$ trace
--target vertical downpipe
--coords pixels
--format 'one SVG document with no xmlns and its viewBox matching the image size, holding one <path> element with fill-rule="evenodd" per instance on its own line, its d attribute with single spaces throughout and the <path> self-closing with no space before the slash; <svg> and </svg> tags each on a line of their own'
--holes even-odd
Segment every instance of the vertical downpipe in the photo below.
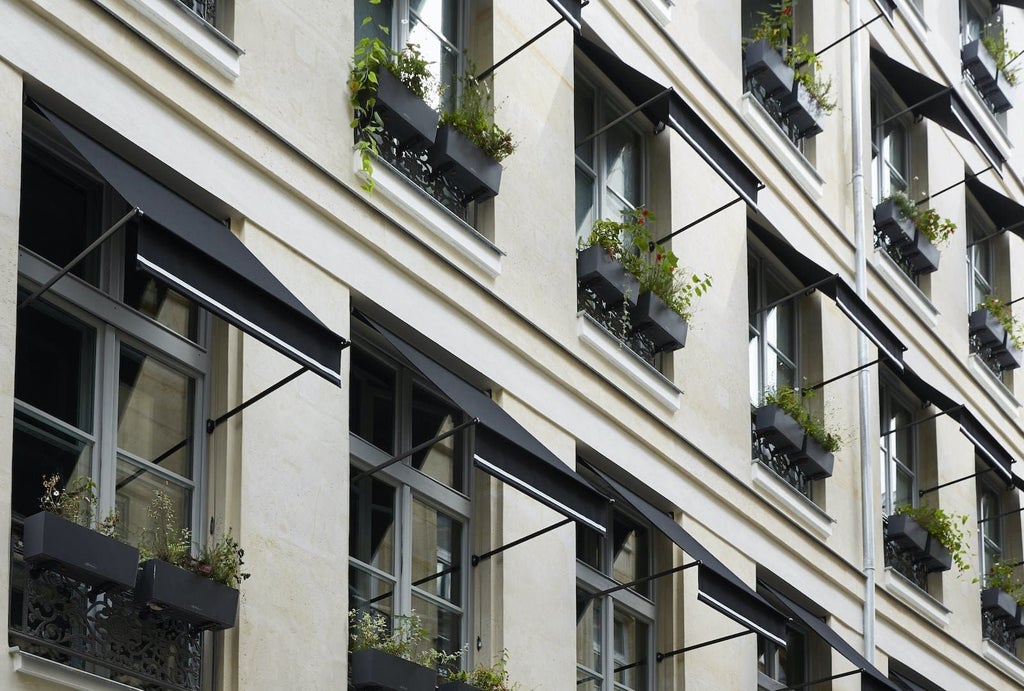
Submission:
<svg viewBox="0 0 1024 691">
<path fill-rule="evenodd" d="M 873 510 L 875 493 L 873 474 L 872 446 L 870 437 L 871 383 L 869 371 L 863 369 L 858 373 L 859 395 L 859 430 L 862 484 L 863 567 L 865 578 L 865 589 L 863 618 L 864 656 L 871 662 L 874 658 L 875 594 L 875 523 Z M 862 77 L 862 36 L 856 33 L 851 39 L 851 73 L 852 189 L 855 238 L 855 287 L 857 295 L 867 300 L 866 259 L 868 236 L 865 226 L 864 187 L 864 146 L 862 128 L 864 99 Z M 864 334 L 858 330 L 858 364 L 863 367 L 868 361 L 868 342 Z M 859 0 L 849 0 L 850 31 L 860 26 Z"/>
</svg>

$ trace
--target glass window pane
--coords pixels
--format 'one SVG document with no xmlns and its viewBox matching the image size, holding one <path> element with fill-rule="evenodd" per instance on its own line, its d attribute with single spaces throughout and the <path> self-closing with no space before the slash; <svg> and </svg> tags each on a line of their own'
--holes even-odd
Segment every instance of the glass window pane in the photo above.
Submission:
<svg viewBox="0 0 1024 691">
<path fill-rule="evenodd" d="M 462 526 L 461 522 L 418 500 L 414 500 L 412 508 L 412 581 L 416 588 L 458 605 L 462 604 Z"/>
<path fill-rule="evenodd" d="M 795 388 L 796 382 L 796 369 L 783 360 L 773 351 L 769 351 L 769 361 L 774 360 L 774 369 L 770 371 L 775 380 L 771 382 L 771 387 L 777 391 L 779 387 L 786 386 Z"/>
<path fill-rule="evenodd" d="M 616 513 L 613 522 L 613 557 L 612 576 L 618 583 L 627 583 L 649 576 L 649 533 L 642 526 L 622 514 Z M 646 582 L 633 587 L 633 590 L 647 597 L 651 583 Z"/>
<path fill-rule="evenodd" d="M 463 421 L 464 416 L 461 410 L 418 384 L 414 384 L 411 405 L 412 446 L 415 447 L 451 430 Z M 464 490 L 465 431 L 439 441 L 428 448 L 412 455 L 410 460 L 413 467 L 443 484 L 459 491 Z"/>
<path fill-rule="evenodd" d="M 387 573 L 394 573 L 395 509 L 395 488 L 371 476 L 350 485 L 350 498 L 349 549 L 351 557 Z M 361 471 L 353 466 L 352 476 Z"/>
<path fill-rule="evenodd" d="M 902 466 L 898 464 L 895 467 L 896 484 L 894 500 L 895 501 L 894 508 L 906 504 L 913 504 L 914 496 L 914 477 Z"/>
<path fill-rule="evenodd" d="M 914 428 L 908 427 L 912 422 L 912 416 L 908 410 L 900 408 L 895 411 L 892 420 L 893 429 L 897 430 L 892 434 L 895 444 L 894 451 L 897 459 L 909 467 L 913 467 L 912 448 L 912 443 L 914 432 Z"/>
<path fill-rule="evenodd" d="M 649 653 L 648 646 L 648 625 L 629 614 L 617 611 L 614 618 L 614 671 L 616 688 L 645 691 L 649 688 L 647 682 Z"/>
<path fill-rule="evenodd" d="M 394 609 L 394 594 L 395 584 L 390 581 L 377 577 L 358 568 L 350 566 L 349 571 L 349 608 L 370 613 L 384 615 L 390 622 Z"/>
<path fill-rule="evenodd" d="M 594 531 L 590 530 L 576 530 L 576 541 L 577 545 L 576 552 L 577 559 L 595 569 L 601 570 L 601 555 L 603 542 L 603 538 Z"/>
<path fill-rule="evenodd" d="M 194 383 L 191 378 L 165 365 L 155 358 L 122 344 L 119 369 L 118 412 L 118 447 L 183 477 L 191 477 L 192 398 Z"/>
<path fill-rule="evenodd" d="M 96 330 L 38 300 L 19 312 L 17 323 L 16 348 L 15 398 L 86 432 L 92 432 Z"/>
<path fill-rule="evenodd" d="M 804 634 L 794 629 L 787 628 L 787 647 L 778 649 L 779 663 L 779 673 L 775 678 L 782 683 L 793 685 L 800 684 L 806 681 L 807 657 L 807 642 Z"/>
<path fill-rule="evenodd" d="M 447 86 L 443 98 L 446 107 L 450 107 L 457 96 L 457 82 L 459 53 L 457 0 L 421 0 L 411 3 L 408 42 L 418 46 L 438 84 Z"/>
<path fill-rule="evenodd" d="M 575 85 L 574 102 L 574 121 L 575 141 L 579 142 L 592 134 L 596 129 L 595 121 L 594 104 L 595 97 L 593 89 L 585 81 L 577 80 Z M 575 148 L 575 155 L 589 167 L 594 168 L 594 149 L 596 138 Z"/>
<path fill-rule="evenodd" d="M 16 409 L 14 422 L 13 445 L 13 467 L 12 510 L 15 515 L 22 517 L 36 513 L 39 509 L 43 478 L 55 474 L 59 475 L 65 484 L 71 478 L 91 474 L 92 444 L 36 419 Z"/>
<path fill-rule="evenodd" d="M 197 337 L 198 315 L 198 306 L 184 296 L 158 282 L 144 272 L 134 269 L 134 258 L 126 255 L 124 301 L 127 305 L 143 313 L 183 337 L 194 341 Z"/>
<path fill-rule="evenodd" d="M 608 189 L 626 200 L 631 208 L 641 205 L 642 163 L 642 144 L 640 135 L 627 125 L 623 123 L 612 128 L 605 133 L 606 159 L 606 185 Z M 608 209 L 609 213 L 620 209 Z"/>
<path fill-rule="evenodd" d="M 602 608 L 600 598 L 587 600 L 581 611 L 578 604 L 578 611 L 576 637 L 577 646 L 577 665 L 589 671 L 599 672 L 602 666 L 601 631 Z"/>
<path fill-rule="evenodd" d="M 595 201 L 595 179 L 588 173 L 577 166 L 575 181 L 575 201 L 577 236 L 583 238 L 588 236 L 593 226 Z"/>
<path fill-rule="evenodd" d="M 118 533 L 126 540 L 134 544 L 138 543 L 139 536 L 143 531 L 158 526 L 149 514 L 149 509 L 156 491 L 160 491 L 169 497 L 174 508 L 173 515 L 162 518 L 160 525 L 171 525 L 179 528 L 191 528 L 191 511 L 192 493 L 190 489 L 167 481 L 127 460 L 118 458 L 117 471 L 115 506 L 121 519 L 118 528 Z"/>
<path fill-rule="evenodd" d="M 447 653 L 456 653 L 463 645 L 461 630 L 462 626 L 462 617 L 460 613 L 443 608 L 421 597 L 413 596 L 412 601 L 413 610 L 421 619 L 422 626 L 426 629 L 428 633 L 426 646 Z"/>
<path fill-rule="evenodd" d="M 349 423 L 350 431 L 385 452 L 394 453 L 395 445 L 396 393 L 396 375 L 395 370 L 358 348 L 352 348 L 351 355 L 350 395 L 350 416 Z"/>
</svg>

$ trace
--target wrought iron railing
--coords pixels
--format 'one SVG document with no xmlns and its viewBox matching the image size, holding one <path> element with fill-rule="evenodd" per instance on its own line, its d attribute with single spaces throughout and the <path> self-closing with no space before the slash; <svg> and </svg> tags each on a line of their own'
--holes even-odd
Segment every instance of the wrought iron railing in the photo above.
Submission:
<svg viewBox="0 0 1024 691">
<path fill-rule="evenodd" d="M 136 604 L 132 590 L 119 587 L 93 588 L 53 570 L 29 567 L 21 559 L 21 541 L 17 530 L 12 534 L 10 643 L 29 653 L 141 689 L 172 691 L 198 691 L 201 687 L 202 631 L 178 619 Z"/>
<path fill-rule="evenodd" d="M 183 5 L 211 25 L 215 25 L 216 15 L 216 10 L 217 0 L 177 0 Z"/>
<path fill-rule="evenodd" d="M 772 444 L 757 434 L 754 423 L 754 418 L 752 413 L 751 422 L 752 448 L 752 458 L 765 466 L 808 499 L 812 499 L 812 482 L 806 476 L 799 466 L 785 454 L 778 453 Z"/>
<path fill-rule="evenodd" d="M 885 252 L 908 278 L 915 282 L 919 273 L 910 262 L 903 254 L 898 246 L 891 242 L 889 238 L 884 234 L 875 229 L 874 232 L 874 247 Z"/>
<path fill-rule="evenodd" d="M 1016 645 L 1017 636 L 1009 630 L 1006 619 L 995 617 L 989 612 L 982 610 L 982 625 L 983 637 L 1016 657 L 1017 656 Z"/>
<path fill-rule="evenodd" d="M 769 116 L 778 126 L 783 133 L 799 150 L 803 151 L 803 137 L 798 129 L 783 111 L 781 100 L 768 95 L 764 87 L 760 85 L 756 77 L 746 78 L 745 88 L 758 102 L 762 106 Z"/>
<path fill-rule="evenodd" d="M 886 540 L 884 544 L 884 552 L 885 566 L 891 567 L 916 585 L 923 591 L 928 592 L 928 572 L 924 564 L 916 559 L 917 555 L 911 550 L 903 549 L 894 541 Z M 883 534 L 885 533 L 883 523 Z"/>
<path fill-rule="evenodd" d="M 609 305 L 602 300 L 590 289 L 579 286 L 577 294 L 578 308 L 589 315 L 639 357 L 653 367 L 658 368 L 656 347 L 653 341 L 641 334 L 634 331 L 628 310 L 625 304 Z"/>
<path fill-rule="evenodd" d="M 1004 380 L 1004 374 L 1006 370 L 995 355 L 992 347 L 983 345 L 981 341 L 975 334 L 970 337 L 970 353 L 978 355 L 983 364 L 1000 380 Z"/>
</svg>

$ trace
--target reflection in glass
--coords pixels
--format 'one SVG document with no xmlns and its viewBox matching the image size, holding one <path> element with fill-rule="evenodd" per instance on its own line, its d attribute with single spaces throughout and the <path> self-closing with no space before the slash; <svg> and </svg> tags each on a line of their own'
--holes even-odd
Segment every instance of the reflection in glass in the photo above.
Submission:
<svg viewBox="0 0 1024 691">
<path fill-rule="evenodd" d="M 615 683 L 617 689 L 628 689 L 632 691 L 646 691 L 648 687 L 647 683 L 648 647 L 648 625 L 621 611 L 616 611 L 614 618 L 614 653 Z"/>
<path fill-rule="evenodd" d="M 360 437 L 385 452 L 394 453 L 395 446 L 396 392 L 396 375 L 395 370 L 355 346 L 351 351 L 350 404 L 349 422 L 350 432 Z"/>
<path fill-rule="evenodd" d="M 14 514 L 23 517 L 38 512 L 43 477 L 58 474 L 64 484 L 73 477 L 91 475 L 92 443 L 33 416 L 15 408 L 13 443 L 13 485 L 11 499 L 11 507 Z"/>
<path fill-rule="evenodd" d="M 395 488 L 370 475 L 350 485 L 350 519 L 349 526 L 350 556 L 385 573 L 394 573 L 395 507 Z M 352 474 L 360 472 L 358 468 L 353 467 Z"/>
<path fill-rule="evenodd" d="M 393 582 L 380 578 L 354 566 L 349 567 L 349 608 L 377 615 L 384 615 L 390 623 L 394 607 L 394 592 L 395 586 Z"/>
<path fill-rule="evenodd" d="M 461 571 L 462 525 L 459 521 L 431 507 L 418 500 L 414 500 L 412 508 L 412 582 L 415 587 L 457 605 L 462 605 L 461 586 L 463 578 Z"/>
<path fill-rule="evenodd" d="M 602 652 L 601 648 L 602 634 L 601 622 L 602 618 L 601 599 L 588 599 L 582 608 L 578 605 L 577 627 L 576 632 L 577 667 L 577 679 L 589 678 L 594 680 L 589 688 L 601 688 L 600 684 L 602 664 Z"/>
<path fill-rule="evenodd" d="M 442 96 L 444 107 L 451 107 L 458 93 L 456 77 L 458 73 L 459 52 L 458 47 L 458 0 L 414 0 L 410 5 L 408 42 L 418 46 L 423 56 L 429 63 L 428 67 L 439 85 L 447 86 Z"/>
<path fill-rule="evenodd" d="M 185 338 L 195 341 L 197 337 L 198 319 L 198 307 L 186 297 L 160 283 L 144 272 L 134 269 L 134 257 L 126 254 L 124 301 L 127 305 L 141 312 Z"/>
<path fill-rule="evenodd" d="M 161 525 L 166 524 L 174 526 L 178 529 L 191 527 L 192 491 L 186 487 L 168 482 L 134 463 L 120 457 L 117 462 L 117 472 L 115 506 L 120 516 L 118 531 L 124 540 L 137 544 L 139 534 L 157 525 L 148 510 L 157 490 L 169 497 L 174 508 L 172 515 L 161 518 Z"/>
<path fill-rule="evenodd" d="M 426 646 L 447 653 L 455 653 L 462 647 L 461 624 L 461 614 L 439 606 L 433 602 L 421 597 L 414 595 L 412 599 L 413 608 L 422 621 L 422 625 L 428 632 Z"/>
<path fill-rule="evenodd" d="M 629 583 L 649 576 L 648 533 L 644 528 L 628 517 L 616 512 L 614 516 L 613 533 L 613 559 L 612 576 L 618 583 Z M 630 588 L 645 597 L 649 594 L 650 582 L 645 582 Z"/>
<path fill-rule="evenodd" d="M 412 397 L 412 448 L 451 430 L 463 421 L 464 414 L 456 407 L 418 385 L 414 385 Z M 411 460 L 412 466 L 441 483 L 459 491 L 463 490 L 464 480 L 464 441 L 466 432 L 460 432 L 437 442 L 428 448 L 412 455 Z"/>
</svg>

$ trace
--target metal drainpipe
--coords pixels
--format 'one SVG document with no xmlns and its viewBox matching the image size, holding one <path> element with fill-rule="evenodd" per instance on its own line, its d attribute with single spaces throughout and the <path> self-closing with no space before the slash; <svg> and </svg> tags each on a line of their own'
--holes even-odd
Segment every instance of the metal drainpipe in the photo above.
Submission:
<svg viewBox="0 0 1024 691">
<path fill-rule="evenodd" d="M 859 436 L 860 440 L 863 547 L 865 586 L 863 618 L 864 656 L 871 662 L 874 658 L 875 596 L 875 527 L 873 510 L 875 491 L 870 430 L 871 393 L 869 372 L 865 369 L 858 374 L 859 394 Z M 852 184 L 855 244 L 855 287 L 857 295 L 865 300 L 867 296 L 866 257 L 868 236 L 865 228 L 862 105 L 864 100 L 861 61 L 861 36 L 855 34 L 851 39 L 851 64 Z M 862 366 L 868 362 L 868 340 L 858 329 L 858 364 Z M 849 0 L 849 18 L 851 30 L 860 26 L 859 0 Z"/>
</svg>

